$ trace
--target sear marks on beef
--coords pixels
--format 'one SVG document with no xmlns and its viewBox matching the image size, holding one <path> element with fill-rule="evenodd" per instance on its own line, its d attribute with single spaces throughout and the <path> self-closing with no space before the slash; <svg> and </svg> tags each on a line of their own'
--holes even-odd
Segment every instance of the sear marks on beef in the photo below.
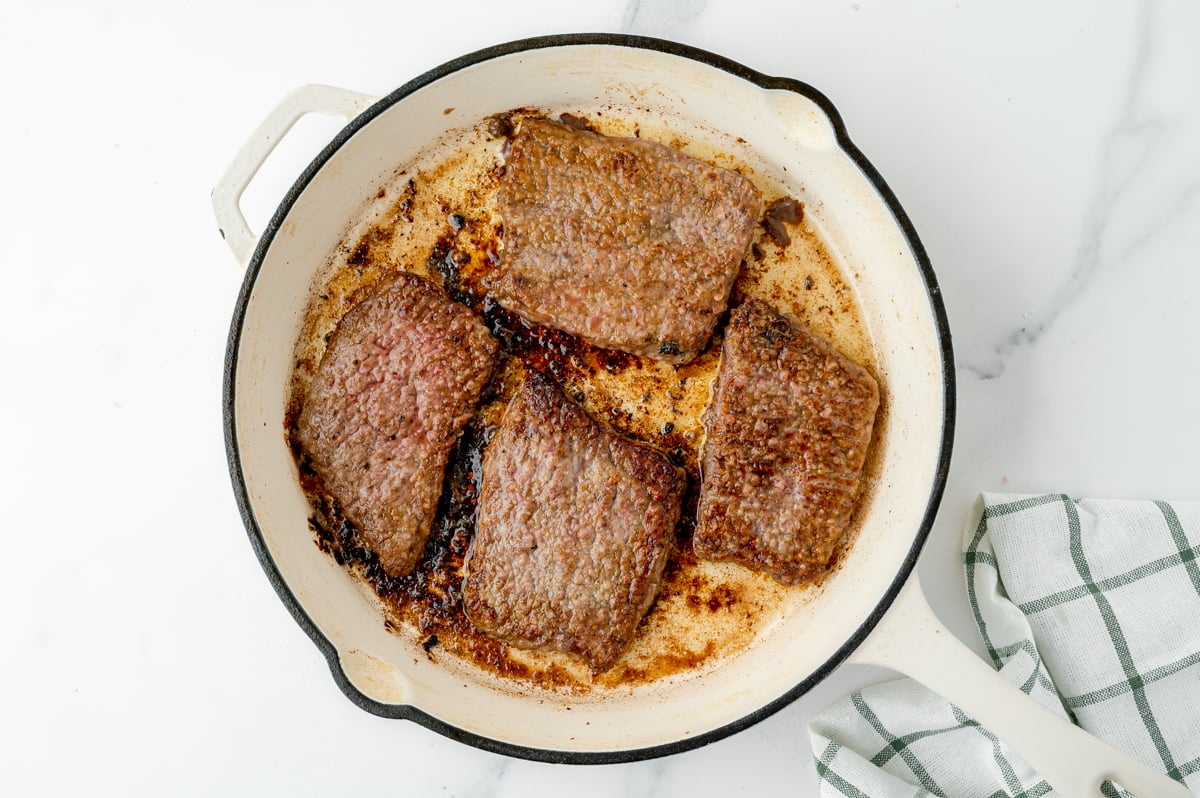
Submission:
<svg viewBox="0 0 1200 798">
<path fill-rule="evenodd" d="M 856 505 L 866 455 L 879 403 L 878 384 L 865 369 L 845 358 L 796 322 L 761 301 L 749 300 L 734 310 L 725 332 L 718 385 L 706 419 L 708 434 L 702 461 L 703 478 L 693 550 L 700 558 L 733 561 L 766 573 L 787 586 L 809 582 L 825 573 Z"/>
<path fill-rule="evenodd" d="M 761 206 L 761 195 L 748 179 L 732 171 L 712 166 L 661 144 L 638 139 L 609 137 L 542 119 L 526 119 L 514 137 L 498 193 L 505 234 L 501 268 L 484 283 L 500 304 L 536 323 L 564 330 L 599 346 L 684 364 L 706 346 L 725 307 L 742 259 L 751 242 Z"/>
<path fill-rule="evenodd" d="M 463 598 L 466 615 L 479 630 L 517 647 L 561 650 L 581 657 L 597 674 L 612 666 L 632 638 L 638 624 L 655 597 L 673 541 L 685 484 L 684 474 L 657 451 L 603 427 L 567 397 L 551 378 L 534 372 L 517 391 L 484 455 L 476 534 L 467 556 Z"/>
<path fill-rule="evenodd" d="M 384 280 L 371 296 L 346 314 L 335 329 L 307 393 L 293 434 L 327 489 L 391 577 L 410 573 L 425 547 L 440 496 L 447 458 L 473 413 L 495 367 L 498 345 L 473 310 L 454 302 L 430 282 L 407 273 Z"/>
</svg>

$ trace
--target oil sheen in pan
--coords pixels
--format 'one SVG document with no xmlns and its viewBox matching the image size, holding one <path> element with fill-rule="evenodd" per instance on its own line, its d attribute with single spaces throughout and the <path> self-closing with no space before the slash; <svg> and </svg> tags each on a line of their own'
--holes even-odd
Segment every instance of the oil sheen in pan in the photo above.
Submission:
<svg viewBox="0 0 1200 798">
<path fill-rule="evenodd" d="M 516 110 L 509 116 L 478 121 L 443 138 L 397 170 L 390 182 L 369 198 L 312 286 L 312 295 L 297 347 L 288 418 L 292 419 L 337 320 L 384 274 L 400 268 L 430 277 L 479 310 L 510 353 L 452 460 L 437 521 L 424 557 L 412 576 L 391 580 L 354 541 L 352 532 L 301 461 L 301 479 L 315 509 L 311 524 L 318 544 L 373 586 L 388 628 L 421 641 L 427 657 L 521 689 L 558 691 L 582 696 L 670 677 L 701 674 L 751 644 L 786 611 L 822 587 L 787 588 L 738 566 L 698 561 L 690 552 L 699 477 L 697 463 L 704 432 L 702 418 L 719 367 L 720 333 L 694 362 L 678 367 L 596 348 L 558 331 L 526 325 L 485 297 L 480 280 L 498 263 L 503 247 L 503 226 L 497 210 L 496 192 L 511 126 L 526 115 L 574 114 L 604 134 L 645 137 L 747 175 L 760 188 L 766 202 L 790 193 L 804 200 L 803 185 L 786 190 L 776 171 L 733 134 L 710 132 L 703 142 L 682 138 L 659 110 L 605 107 Z M 659 594 L 628 650 L 611 670 L 597 676 L 566 654 L 513 649 L 476 633 L 461 612 L 462 563 L 473 529 L 475 486 L 483 446 L 529 363 L 552 373 L 589 412 L 619 430 L 660 447 L 688 471 L 690 487 L 673 554 Z M 792 242 L 785 247 L 765 235 L 757 236 L 734 287 L 732 304 L 745 296 L 758 296 L 793 314 L 879 378 L 883 395 L 874 439 L 882 438 L 887 421 L 887 387 L 851 286 L 858 275 L 843 275 L 808 218 L 788 228 Z M 879 470 L 877 451 L 869 453 L 861 507 L 870 502 Z M 844 545 L 853 544 L 855 520 Z"/>
</svg>

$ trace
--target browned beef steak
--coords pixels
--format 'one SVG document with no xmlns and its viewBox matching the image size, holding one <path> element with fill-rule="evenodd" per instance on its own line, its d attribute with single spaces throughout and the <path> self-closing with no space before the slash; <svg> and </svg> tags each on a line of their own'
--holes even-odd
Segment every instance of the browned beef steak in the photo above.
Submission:
<svg viewBox="0 0 1200 798">
<path fill-rule="evenodd" d="M 391 576 L 403 576 L 411 571 L 425 546 L 440 495 L 448 456 L 472 414 L 495 367 L 497 344 L 473 310 L 454 302 L 432 284 L 414 275 L 400 275 L 383 282 L 370 297 L 347 313 L 334 332 L 304 401 L 294 434 L 327 488 Z"/>
<path fill-rule="evenodd" d="M 767 573 L 785 585 L 810 581 L 825 572 L 857 501 L 865 458 L 879 402 L 878 384 L 868 372 L 765 303 L 752 299 L 734 310 L 725 332 L 718 386 L 706 420 L 709 430 L 702 461 L 702 487 L 694 549 L 701 558 L 733 561 Z"/>
<path fill-rule="evenodd" d="M 555 649 L 581 656 L 597 673 L 610 667 L 624 650 L 656 595 L 680 510 L 685 478 L 661 453 L 602 427 L 547 377 L 534 374 L 516 393 L 484 455 L 476 534 L 467 557 L 463 599 L 468 618 L 480 630 L 518 647 Z"/>
<path fill-rule="evenodd" d="M 638 139 L 608 137 L 541 119 L 525 119 L 513 141 L 498 195 L 505 235 L 501 269 L 486 285 L 501 304 L 535 322 L 565 330 L 597 345 L 678 363 L 690 361 L 705 346 L 726 306 L 730 290 L 752 236 L 762 202 L 758 190 L 742 175 L 694 159 L 664 145 Z"/>
</svg>

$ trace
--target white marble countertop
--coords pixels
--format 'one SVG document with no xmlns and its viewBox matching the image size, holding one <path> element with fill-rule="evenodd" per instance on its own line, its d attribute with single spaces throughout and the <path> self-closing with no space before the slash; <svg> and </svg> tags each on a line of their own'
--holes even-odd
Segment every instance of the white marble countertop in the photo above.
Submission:
<svg viewBox="0 0 1200 798">
<path fill-rule="evenodd" d="M 919 569 L 934 606 L 952 630 L 977 646 L 961 583 L 958 536 L 969 503 L 979 490 L 1062 491 L 1081 496 L 1200 498 L 1200 358 L 1200 7 L 1185 0 L 1142 4 L 804 2 L 739 3 L 696 0 L 600 0 L 578 7 L 533 3 L 244 3 L 215 0 L 201 4 L 114 2 L 10 7 L 0 28 L 0 68 L 5 76 L 0 237 L 11 348 L 2 392 L 7 555 L 0 559 L 0 603 L 6 638 L 0 671 L 0 794 L 344 793 L 369 788 L 407 795 L 474 796 L 816 794 L 805 722 L 834 699 L 889 672 L 847 666 L 761 725 L 696 751 L 643 763 L 579 768 L 515 761 L 462 746 L 409 722 L 381 720 L 353 707 L 335 687 L 321 655 L 285 612 L 250 550 L 231 494 L 221 434 L 220 383 L 229 316 L 242 278 L 210 217 L 209 191 L 235 151 L 277 99 L 298 84 L 318 81 L 380 95 L 455 55 L 507 40 L 560 31 L 628 31 L 678 40 L 817 87 L 840 108 L 851 137 L 886 178 L 915 223 L 943 288 L 957 353 L 959 413 L 952 471 L 940 515 Z M 260 228 L 284 190 L 334 127 L 307 121 L 267 166 L 245 201 L 252 222 Z"/>
</svg>

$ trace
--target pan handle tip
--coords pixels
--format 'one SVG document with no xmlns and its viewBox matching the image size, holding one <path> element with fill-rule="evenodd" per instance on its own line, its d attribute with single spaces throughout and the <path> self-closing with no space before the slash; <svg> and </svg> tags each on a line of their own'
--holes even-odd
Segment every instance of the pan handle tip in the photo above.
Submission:
<svg viewBox="0 0 1200 798">
<path fill-rule="evenodd" d="M 916 576 L 909 580 L 886 616 L 849 661 L 891 668 L 917 680 L 969 714 L 1016 751 L 1062 798 L 1100 798 L 1102 783 L 1110 780 L 1137 796 L 1147 798 L 1192 798 L 1187 787 L 1097 738 L 1048 709 L 1008 681 L 947 630 L 931 609 Z"/>
<path fill-rule="evenodd" d="M 312 84 L 299 87 L 286 96 L 264 120 L 241 148 L 214 188 L 211 199 L 219 231 L 241 265 L 247 265 L 258 241 L 258 234 L 251 229 L 240 207 L 241 197 L 267 158 L 300 118 L 310 113 L 339 116 L 349 121 L 376 101 L 375 97 L 331 86 Z"/>
</svg>

